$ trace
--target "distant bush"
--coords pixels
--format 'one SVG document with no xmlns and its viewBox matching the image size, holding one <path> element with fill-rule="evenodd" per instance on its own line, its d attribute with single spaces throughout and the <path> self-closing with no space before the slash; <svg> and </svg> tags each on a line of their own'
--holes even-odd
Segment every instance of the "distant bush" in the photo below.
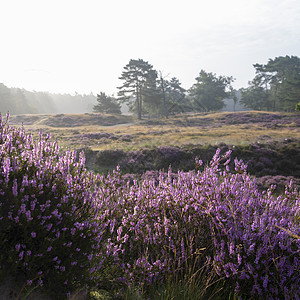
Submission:
<svg viewBox="0 0 300 300">
<path fill-rule="evenodd" d="M 278 126 L 281 126 L 293 123 L 297 126 L 300 126 L 300 121 L 299 117 L 295 114 L 291 115 L 286 115 L 280 114 L 282 115 L 271 113 L 263 113 L 243 112 L 233 113 L 223 115 L 223 116 L 217 120 L 226 125 L 239 124 L 243 124 L 256 123 L 261 124 L 270 128 Z"/>
<path fill-rule="evenodd" d="M 186 171 L 195 169 L 194 158 L 199 157 L 206 165 L 219 147 L 222 154 L 229 150 L 232 150 L 232 156 L 243 160 L 248 165 L 247 169 L 250 174 L 258 177 L 267 176 L 276 176 L 278 175 L 288 177 L 300 178 L 300 141 L 296 139 L 286 139 L 281 141 L 274 141 L 266 143 L 258 143 L 242 146 L 233 146 L 222 144 L 215 146 L 209 145 L 188 147 L 184 148 L 166 146 L 153 149 L 145 149 L 127 152 L 120 150 L 106 150 L 97 152 L 97 158 L 95 166 L 100 173 L 102 168 L 106 170 L 112 170 L 120 165 L 122 173 L 126 173 L 142 175 L 144 173 L 150 171 L 168 170 L 170 164 L 175 173 L 179 170 Z M 230 165 L 233 166 L 233 161 Z"/>
<path fill-rule="evenodd" d="M 108 115 L 99 113 L 95 113 L 91 114 L 88 113 L 86 114 L 71 115 L 65 114 L 58 114 L 47 117 L 42 123 L 48 126 L 53 127 L 74 127 L 92 125 L 110 126 L 118 124 L 127 123 L 132 122 L 132 118 L 128 116 L 118 115 Z"/>
<path fill-rule="evenodd" d="M 263 176 L 256 179 L 256 182 L 260 190 L 266 190 L 271 187 L 278 193 L 278 192 L 282 193 L 285 191 L 285 187 L 292 181 L 293 181 L 294 185 L 298 187 L 300 187 L 300 179 L 290 176 L 284 176 L 278 175 L 274 176 L 266 175 L 268 176 Z"/>
<path fill-rule="evenodd" d="M 99 132 L 94 132 L 96 133 L 92 133 L 78 134 L 74 137 L 83 141 L 81 142 L 85 142 L 92 139 L 93 140 L 98 140 L 101 142 L 108 140 L 108 141 L 115 140 L 127 141 L 127 142 L 131 141 L 132 137 L 131 135 L 116 135 L 111 133 Z"/>
<path fill-rule="evenodd" d="M 114 168 L 119 164 L 121 159 L 124 155 L 124 152 L 120 150 L 103 150 L 105 151 L 100 151 L 97 153 L 96 160 L 96 164 L 100 166 L 100 167 L 103 166 L 107 167 L 108 166 L 114 166 Z"/>
</svg>

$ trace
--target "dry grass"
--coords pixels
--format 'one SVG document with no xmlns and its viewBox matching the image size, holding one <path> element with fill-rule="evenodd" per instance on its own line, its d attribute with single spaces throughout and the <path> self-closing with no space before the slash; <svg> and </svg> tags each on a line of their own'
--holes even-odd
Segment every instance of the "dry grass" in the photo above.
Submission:
<svg viewBox="0 0 300 300">
<path fill-rule="evenodd" d="M 227 124 L 226 118 L 230 120 L 229 113 L 199 114 L 190 114 L 180 115 L 161 120 L 145 120 L 139 122 L 131 117 L 123 116 L 114 119 L 107 115 L 93 114 L 71 115 L 32 115 L 32 123 L 29 115 L 25 118 L 28 122 L 23 122 L 26 130 L 32 132 L 35 136 L 41 131 L 44 133 L 51 133 L 52 138 L 59 141 L 61 148 L 75 149 L 89 147 L 93 150 L 115 149 L 132 150 L 136 150 L 144 148 L 153 148 L 164 145 L 181 146 L 203 145 L 207 144 L 216 145 L 222 143 L 237 145 L 247 144 L 260 141 L 264 142 L 268 140 L 280 140 L 284 138 L 300 138 L 300 130 L 294 120 L 300 118 L 299 114 L 255 112 L 247 112 L 246 114 L 256 117 L 264 118 L 265 115 L 278 115 L 282 116 L 287 120 L 291 117 L 291 122 L 286 122 L 277 126 L 266 126 L 269 122 L 261 123 L 255 123 L 251 122 L 236 124 Z M 91 134 L 107 133 L 111 137 L 98 139 L 92 138 L 82 138 L 82 135 Z M 234 113 L 232 116 L 239 117 L 246 113 Z M 68 122 L 65 127 L 59 116 Z M 11 124 L 22 125 L 17 123 L 15 118 Z M 102 122 L 106 122 L 105 127 Z"/>
</svg>

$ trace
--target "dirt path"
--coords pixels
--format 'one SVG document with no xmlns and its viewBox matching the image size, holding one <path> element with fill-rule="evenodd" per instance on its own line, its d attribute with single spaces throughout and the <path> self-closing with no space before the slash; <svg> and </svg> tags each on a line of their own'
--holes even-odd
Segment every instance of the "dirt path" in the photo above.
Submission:
<svg viewBox="0 0 300 300">
<path fill-rule="evenodd" d="M 110 127 L 108 128 L 115 127 L 123 127 L 130 126 L 138 124 L 139 123 L 133 122 L 131 123 L 124 123 L 112 125 L 102 126 L 105 127 Z"/>
</svg>

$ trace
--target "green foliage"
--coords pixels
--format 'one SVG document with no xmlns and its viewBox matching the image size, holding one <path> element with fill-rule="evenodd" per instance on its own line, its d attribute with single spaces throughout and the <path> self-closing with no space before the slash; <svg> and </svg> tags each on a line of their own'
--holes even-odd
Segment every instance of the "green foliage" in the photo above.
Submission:
<svg viewBox="0 0 300 300">
<path fill-rule="evenodd" d="M 167 106 L 168 112 L 169 114 L 173 114 L 185 112 L 186 112 L 192 109 L 185 94 L 186 90 L 185 89 L 181 87 L 181 83 L 179 81 L 176 77 L 172 77 L 170 81 L 166 81 L 166 90 Z"/>
<path fill-rule="evenodd" d="M 271 58 L 265 68 L 267 72 L 271 73 L 272 86 L 276 91 L 276 97 L 279 103 L 279 108 L 286 110 L 291 110 L 299 100 L 300 92 L 300 58 L 295 56 L 287 56 L 283 57 L 276 57 L 273 61 Z"/>
<path fill-rule="evenodd" d="M 300 58 L 295 56 L 287 56 L 283 57 L 281 56 L 274 59 L 269 59 L 268 63 L 264 65 L 260 64 L 253 64 L 256 71 L 256 75 L 248 88 L 242 90 L 242 101 L 246 107 L 253 109 L 264 110 L 270 110 L 277 111 L 275 110 L 293 111 L 299 101 L 300 93 Z"/>
<path fill-rule="evenodd" d="M 230 93 L 226 90 L 231 88 L 231 83 L 235 80 L 231 77 L 227 77 L 223 76 L 216 77 L 216 74 L 208 73 L 203 70 L 201 70 L 199 75 L 196 79 L 197 82 L 193 85 L 189 91 L 192 99 L 193 104 L 193 108 L 197 111 L 206 111 L 219 110 L 224 106 L 223 99 L 227 97 Z"/>
<path fill-rule="evenodd" d="M 108 96 L 103 92 L 99 92 L 101 93 L 97 95 L 97 100 L 98 104 L 93 107 L 93 111 L 95 112 L 99 112 L 111 114 L 121 114 L 121 107 L 120 103 L 118 103 L 114 97 Z"/>
<path fill-rule="evenodd" d="M 241 94 L 242 98 L 241 99 L 241 103 L 247 108 L 257 110 L 261 110 L 266 109 L 266 94 L 263 88 L 254 84 L 250 84 L 252 85 L 246 89 L 241 89 Z"/>
<path fill-rule="evenodd" d="M 153 115 L 157 117 L 161 117 L 163 113 L 162 104 L 162 96 L 158 86 L 157 77 L 157 72 L 153 69 L 148 75 L 142 91 L 143 108 L 142 113 L 145 114 Z"/>
<path fill-rule="evenodd" d="M 125 66 L 120 79 L 124 81 L 123 85 L 119 88 L 118 101 L 127 103 L 129 106 L 131 111 L 137 113 L 138 118 L 141 119 L 142 115 L 146 115 L 158 117 L 165 116 L 167 117 L 169 113 L 173 114 L 189 110 L 187 104 L 188 102 L 185 96 L 185 89 L 182 88 L 178 79 L 174 77 L 169 81 L 165 80 L 161 77 L 159 81 L 157 78 L 157 71 L 153 69 L 153 66 L 139 58 L 138 60 L 132 60 Z"/>
<path fill-rule="evenodd" d="M 118 101 L 128 103 L 131 110 L 137 112 L 138 119 L 142 119 L 143 107 L 143 101 L 148 98 L 151 98 L 153 90 L 155 90 L 155 82 L 157 77 L 157 73 L 149 63 L 141 59 L 136 60 L 132 59 L 128 63 L 124 68 L 124 70 L 121 75 L 120 79 L 124 81 L 123 85 L 120 88 L 119 86 Z"/>
<path fill-rule="evenodd" d="M 75 94 L 77 95 L 63 94 L 54 94 L 46 92 L 26 91 L 28 90 L 17 88 L 9 88 L 0 82 L 0 112 L 4 115 L 8 112 L 11 114 L 42 114 L 46 113 L 50 114 L 55 113 L 78 113 L 83 111 L 90 112 L 92 111 L 92 106 L 95 101 L 95 97 L 93 94 L 85 95 Z"/>
</svg>

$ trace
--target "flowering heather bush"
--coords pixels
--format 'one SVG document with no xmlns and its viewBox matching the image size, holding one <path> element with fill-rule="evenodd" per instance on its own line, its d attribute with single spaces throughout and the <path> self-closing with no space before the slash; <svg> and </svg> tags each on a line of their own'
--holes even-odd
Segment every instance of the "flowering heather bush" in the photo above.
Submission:
<svg viewBox="0 0 300 300">
<path fill-rule="evenodd" d="M 236 114 L 228 114 L 224 116 L 222 120 L 224 124 L 229 124 L 227 125 L 234 124 L 240 124 L 255 123 L 268 122 L 277 121 L 282 119 L 282 116 L 275 114 L 263 113 L 257 114 L 246 112 L 240 112 Z"/>
<path fill-rule="evenodd" d="M 103 189 L 100 196 L 107 205 L 106 216 L 111 235 L 107 244 L 107 253 L 111 265 L 115 266 L 113 277 L 128 285 L 137 284 L 146 286 L 157 281 L 164 281 L 166 274 L 172 274 L 185 269 L 187 259 L 194 256 L 201 257 L 197 261 L 197 269 L 205 267 L 216 275 L 225 280 L 227 286 L 235 290 L 237 295 L 246 299 L 260 296 L 267 299 L 292 299 L 300 293 L 300 237 L 300 206 L 299 193 L 290 185 L 282 196 L 274 197 L 270 191 L 260 194 L 254 181 L 245 171 L 245 166 L 241 161 L 235 160 L 235 170 L 232 174 L 228 168 L 230 151 L 224 157 L 220 157 L 218 151 L 209 166 L 202 171 L 185 173 L 180 171 L 174 179 L 170 170 L 168 175 L 160 175 L 158 181 L 145 179 L 139 183 L 135 181 L 131 186 L 123 182 L 118 171 L 111 176 L 101 178 Z M 225 167 L 221 168 L 220 161 L 225 162 Z"/>
<path fill-rule="evenodd" d="M 96 177 L 84 170 L 84 158 L 81 153 L 79 162 L 75 162 L 75 153 L 68 152 L 62 156 L 58 155 L 58 147 L 56 143 L 51 143 L 41 135 L 39 139 L 34 141 L 30 135 L 26 135 L 23 130 L 10 127 L 0 117 L 0 240 L 1 244 L 0 261 L 0 275 L 21 276 L 28 285 L 35 284 L 44 285 L 47 290 L 55 294 L 56 299 L 63 297 L 75 288 L 81 287 L 91 282 L 90 278 L 100 266 L 96 259 L 100 251 L 101 230 L 103 230 L 103 224 L 94 218 L 98 208 L 93 200 L 97 197 L 97 191 L 94 186 Z"/>
<path fill-rule="evenodd" d="M 246 172 L 246 167 L 242 161 L 234 160 L 234 170 L 230 171 L 230 150 L 222 157 L 219 148 L 209 165 L 202 167 L 198 160 L 196 170 L 188 172 L 179 171 L 175 176 L 170 169 L 168 173 L 161 172 L 156 179 L 149 178 L 139 181 L 124 181 L 119 169 L 106 176 L 96 176 L 85 171 L 83 154 L 76 163 L 75 153 L 68 152 L 61 157 L 58 153 L 58 146 L 41 137 L 35 141 L 21 129 L 11 128 L 0 121 L 0 239 L 1 243 L 0 264 L 0 275 L 21 274 L 29 285 L 36 281 L 55 294 L 55 299 L 78 287 L 98 285 L 102 288 L 137 286 L 145 289 L 154 284 L 165 283 L 167 278 L 173 274 L 187 272 L 187 262 L 192 261 L 195 270 L 206 270 L 214 280 L 222 280 L 229 296 L 235 290 L 235 295 L 243 299 L 255 298 L 270 299 L 300 299 L 300 193 L 289 183 L 283 195 L 275 197 L 270 190 L 260 193 L 255 182 Z"/>
<path fill-rule="evenodd" d="M 118 165 L 121 159 L 124 155 L 124 152 L 121 150 L 103 150 L 105 151 L 100 151 L 97 153 L 96 160 L 96 164 L 100 166 L 108 166 L 112 165 L 115 167 Z"/>
<path fill-rule="evenodd" d="M 76 115 L 78 114 L 73 115 L 57 114 L 50 117 L 43 121 L 43 124 L 53 127 L 74 127 L 86 125 L 93 125 L 110 126 L 118 124 L 127 123 L 133 120 L 127 116 L 117 115 L 119 116 L 100 114 L 102 113 L 88 114 L 89 113 L 82 115 Z"/>
<path fill-rule="evenodd" d="M 170 164 L 176 163 L 176 161 L 180 161 L 182 159 L 183 155 L 182 151 L 179 149 L 175 147 L 167 146 L 160 146 L 162 147 L 158 147 L 157 151 L 159 155 L 160 156 L 161 156 L 159 164 L 161 164 L 163 163 L 161 162 L 162 160 L 167 168 L 171 165 Z"/>
<path fill-rule="evenodd" d="M 295 178 L 291 176 L 287 176 L 289 177 L 279 175 L 275 176 L 267 176 L 269 175 L 261 177 L 260 177 L 256 179 L 257 184 L 258 186 L 261 190 L 265 190 L 270 187 L 272 186 L 273 189 L 277 191 L 275 192 L 284 192 L 285 188 L 289 183 L 291 181 L 293 181 L 294 185 L 298 187 L 300 187 L 300 180 L 299 178 Z"/>
<path fill-rule="evenodd" d="M 174 172 L 179 170 L 186 171 L 195 169 L 194 157 L 200 157 L 206 165 L 219 147 L 222 154 L 230 149 L 234 149 L 232 156 L 241 159 L 248 165 L 247 170 L 250 174 L 259 177 L 270 175 L 274 176 L 281 175 L 286 177 L 291 176 L 296 178 L 300 178 L 300 140 L 296 139 L 285 139 L 280 141 L 272 141 L 264 143 L 255 143 L 250 145 L 236 146 L 232 146 L 224 144 L 220 144 L 217 146 L 208 145 L 188 147 L 183 148 L 166 146 L 153 149 L 145 149 L 133 151 L 111 150 L 106 150 L 95 152 L 97 159 L 89 155 L 87 157 L 87 163 L 94 160 L 94 168 L 101 171 L 113 170 L 119 165 L 121 169 L 122 173 L 133 173 L 141 175 L 146 172 L 154 170 L 158 171 L 164 169 L 166 172 L 171 164 Z M 230 166 L 234 166 L 233 161 Z"/>
<path fill-rule="evenodd" d="M 21 114 L 23 115 L 16 115 L 11 118 L 10 121 L 11 124 L 16 124 L 31 125 L 38 121 L 40 121 L 43 116 L 33 115 L 27 115 Z"/>
<path fill-rule="evenodd" d="M 226 125 L 239 124 L 244 124 L 255 123 L 263 125 L 269 128 L 275 128 L 281 126 L 285 126 L 289 124 L 293 127 L 300 127 L 300 121 L 299 116 L 295 115 L 280 115 L 272 113 L 262 113 L 256 114 L 258 113 L 244 112 L 238 112 L 240 113 L 227 114 L 218 119 L 221 123 Z"/>
</svg>

